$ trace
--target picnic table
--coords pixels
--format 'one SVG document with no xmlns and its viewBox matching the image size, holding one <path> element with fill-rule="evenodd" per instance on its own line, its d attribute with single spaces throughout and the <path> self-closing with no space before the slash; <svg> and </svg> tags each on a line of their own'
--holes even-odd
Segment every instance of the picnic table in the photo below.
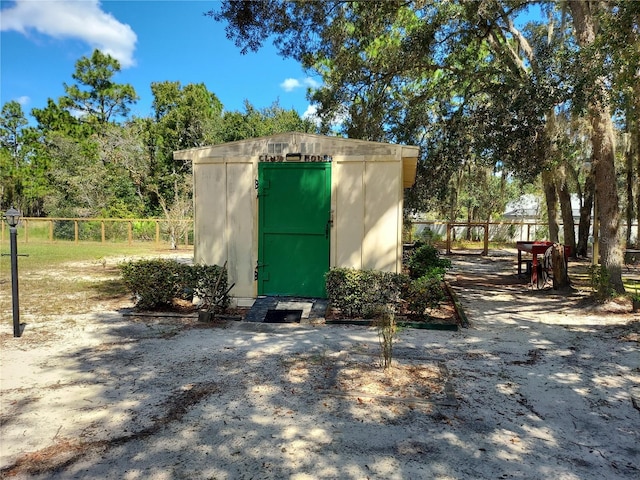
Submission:
<svg viewBox="0 0 640 480">
<path fill-rule="evenodd" d="M 522 275 L 522 263 L 526 263 L 528 267 L 531 264 L 530 273 L 531 274 L 530 281 L 531 285 L 540 288 L 544 287 L 548 278 L 552 274 L 551 267 L 551 255 L 549 252 L 548 265 L 542 265 L 538 263 L 538 255 L 545 255 L 554 244 L 554 242 L 548 241 L 517 241 L 516 245 L 518 252 L 518 275 Z M 571 253 L 570 246 L 563 246 L 565 262 Z M 531 255 L 531 260 L 526 259 L 522 261 L 522 253 L 524 252 Z M 529 274 L 529 267 L 527 272 Z"/>
<path fill-rule="evenodd" d="M 538 255 L 545 253 L 549 247 L 553 246 L 553 242 L 547 241 L 517 241 L 516 245 L 518 252 L 518 275 L 522 275 L 522 252 L 529 253 L 532 257 L 531 262 L 531 276 L 530 280 L 532 285 L 538 285 Z M 529 260 L 523 261 L 528 264 Z"/>
<path fill-rule="evenodd" d="M 631 265 L 640 262 L 640 249 L 630 249 L 626 248 L 624 252 L 624 261 L 625 265 Z"/>
</svg>

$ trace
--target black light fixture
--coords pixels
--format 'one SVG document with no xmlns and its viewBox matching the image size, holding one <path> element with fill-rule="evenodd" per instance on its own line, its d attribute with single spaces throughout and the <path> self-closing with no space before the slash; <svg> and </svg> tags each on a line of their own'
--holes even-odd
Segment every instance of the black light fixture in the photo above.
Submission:
<svg viewBox="0 0 640 480">
<path fill-rule="evenodd" d="M 21 215 L 19 211 L 12 206 L 5 214 L 5 218 L 10 228 L 10 247 L 11 267 L 12 289 L 13 323 L 13 327 L 14 337 L 20 337 L 21 333 L 19 317 L 18 279 L 18 270 L 17 259 L 18 255 L 17 250 L 17 227 Z"/>
<path fill-rule="evenodd" d="M 18 226 L 19 220 L 21 216 L 20 212 L 12 206 L 11 208 L 7 210 L 5 214 L 5 218 L 9 226 L 9 227 L 14 228 Z"/>
<path fill-rule="evenodd" d="M 301 153 L 287 153 L 286 156 L 286 161 L 289 162 L 297 162 L 301 161 L 302 157 Z"/>
</svg>

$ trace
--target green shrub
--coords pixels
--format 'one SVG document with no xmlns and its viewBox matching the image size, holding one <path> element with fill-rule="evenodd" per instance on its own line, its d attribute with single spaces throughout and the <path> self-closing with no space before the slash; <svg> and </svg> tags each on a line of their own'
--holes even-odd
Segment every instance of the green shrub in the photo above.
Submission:
<svg viewBox="0 0 640 480">
<path fill-rule="evenodd" d="M 434 243 L 442 240 L 442 235 L 435 232 L 429 228 L 424 228 L 419 235 L 419 243 L 425 243 L 431 245 Z"/>
<path fill-rule="evenodd" d="M 74 240 L 75 236 L 75 227 L 73 221 L 63 220 L 55 220 L 54 225 L 53 233 L 55 239 L 64 240 Z"/>
<path fill-rule="evenodd" d="M 601 303 L 603 303 L 610 299 L 614 296 L 615 292 L 611 284 L 609 272 L 604 265 L 591 265 L 588 269 L 591 279 L 591 284 L 595 300 Z"/>
<path fill-rule="evenodd" d="M 405 219 L 403 223 L 402 239 L 403 243 L 410 243 L 413 239 L 413 230 L 414 230 L 412 222 L 409 220 Z"/>
<path fill-rule="evenodd" d="M 135 239 L 140 240 L 146 241 L 150 241 L 155 239 L 156 227 L 156 223 L 153 221 L 136 221 L 132 223 L 132 232 Z"/>
<path fill-rule="evenodd" d="M 185 300 L 193 300 L 195 294 L 206 302 L 209 299 L 218 299 L 220 308 L 226 308 L 230 302 L 227 294 L 227 277 L 225 269 L 220 282 L 215 284 L 223 267 L 199 265 L 191 266 L 173 260 L 161 259 L 152 259 L 127 262 L 119 265 L 123 280 L 126 286 L 136 299 L 136 307 L 140 309 L 151 309 L 170 305 L 175 297 Z"/>
<path fill-rule="evenodd" d="M 326 289 L 331 306 L 340 309 L 342 314 L 351 318 L 357 317 L 372 318 L 389 309 L 397 310 L 400 303 L 404 301 L 408 310 L 412 316 L 423 317 L 427 308 L 437 307 L 446 297 L 440 272 L 444 273 L 444 267 L 430 269 L 424 276 L 412 280 L 407 275 L 394 273 L 346 268 L 333 268 L 326 275 Z"/>
<path fill-rule="evenodd" d="M 439 251 L 433 246 L 428 244 L 424 244 L 415 249 L 408 262 L 409 271 L 411 279 L 418 279 L 425 276 L 443 278 L 446 269 L 451 268 L 451 260 L 440 258 Z"/>
<path fill-rule="evenodd" d="M 332 306 L 341 310 L 343 314 L 353 317 L 371 318 L 380 308 L 390 304 L 395 305 L 399 302 L 403 284 L 408 282 L 407 276 L 400 274 L 369 270 L 359 270 L 348 268 L 333 268 L 326 275 L 326 288 L 329 300 Z"/>
<path fill-rule="evenodd" d="M 228 275 L 226 268 L 215 265 L 195 265 L 192 268 L 194 294 L 204 302 L 204 305 L 208 311 L 213 311 L 217 312 L 224 311 L 229 305 L 230 298 L 227 294 Z"/>
<path fill-rule="evenodd" d="M 105 224 L 105 235 L 108 240 L 113 241 L 124 241 L 128 240 L 128 223 L 121 221 L 106 221 Z"/>
<path fill-rule="evenodd" d="M 88 221 L 84 222 L 78 222 L 78 233 L 80 241 L 101 241 L 101 226 L 100 222 L 94 221 Z"/>
<path fill-rule="evenodd" d="M 445 299 L 445 293 L 443 287 L 441 278 L 435 277 L 424 276 L 411 281 L 403 295 L 404 300 L 406 301 L 408 310 L 415 316 L 423 316 L 427 308 L 433 308 L 438 306 L 440 302 Z"/>
<path fill-rule="evenodd" d="M 169 305 L 176 296 L 182 296 L 178 284 L 179 273 L 178 275 L 179 263 L 173 260 L 154 259 L 123 263 L 119 266 L 125 285 L 136 299 L 136 307 L 143 309 L 156 308 L 163 305 Z"/>
</svg>

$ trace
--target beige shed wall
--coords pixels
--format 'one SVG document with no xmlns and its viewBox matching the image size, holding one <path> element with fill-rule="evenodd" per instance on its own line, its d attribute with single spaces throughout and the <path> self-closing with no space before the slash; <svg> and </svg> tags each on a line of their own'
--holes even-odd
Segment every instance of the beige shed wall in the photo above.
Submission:
<svg viewBox="0 0 640 480">
<path fill-rule="evenodd" d="M 253 182 L 256 175 L 254 164 L 246 159 L 241 162 L 223 159 L 204 159 L 194 165 L 194 218 L 196 242 L 194 248 L 194 262 L 202 264 L 212 264 L 223 265 L 227 260 L 229 284 L 235 283 L 232 293 L 237 297 L 254 297 L 256 293 L 253 277 L 253 269 L 257 260 L 257 244 L 255 240 L 257 236 L 257 209 L 255 192 Z"/>
<path fill-rule="evenodd" d="M 330 267 L 338 266 L 356 268 L 361 268 L 362 262 L 362 240 L 365 229 L 364 222 L 364 204 L 365 200 L 364 177 L 364 162 L 336 162 L 332 169 L 332 202 L 334 210 L 334 230 L 330 248 L 336 253 L 331 256 Z"/>
<path fill-rule="evenodd" d="M 336 252 L 331 258 L 331 267 L 347 267 L 361 269 L 373 269 L 395 272 L 401 272 L 402 196 L 402 161 L 393 157 L 371 158 L 353 156 L 335 159 L 332 174 L 334 214 L 335 218 L 332 248 Z"/>
<path fill-rule="evenodd" d="M 226 210 L 226 167 L 224 163 L 194 166 L 194 234 L 196 241 L 194 247 L 194 262 L 201 264 L 222 264 L 226 258 L 226 240 L 224 236 L 226 229 L 226 216 L 212 213 L 212 206 L 219 205 L 220 211 Z"/>
</svg>

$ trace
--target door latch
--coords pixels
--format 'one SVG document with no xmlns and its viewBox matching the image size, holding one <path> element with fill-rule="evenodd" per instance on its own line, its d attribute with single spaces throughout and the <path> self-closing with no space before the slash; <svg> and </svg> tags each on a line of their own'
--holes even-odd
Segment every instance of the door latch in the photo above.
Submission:
<svg viewBox="0 0 640 480">
<path fill-rule="evenodd" d="M 328 239 L 329 237 L 330 230 L 333 226 L 333 221 L 332 219 L 328 219 L 326 224 L 325 231 L 325 238 Z"/>
</svg>

